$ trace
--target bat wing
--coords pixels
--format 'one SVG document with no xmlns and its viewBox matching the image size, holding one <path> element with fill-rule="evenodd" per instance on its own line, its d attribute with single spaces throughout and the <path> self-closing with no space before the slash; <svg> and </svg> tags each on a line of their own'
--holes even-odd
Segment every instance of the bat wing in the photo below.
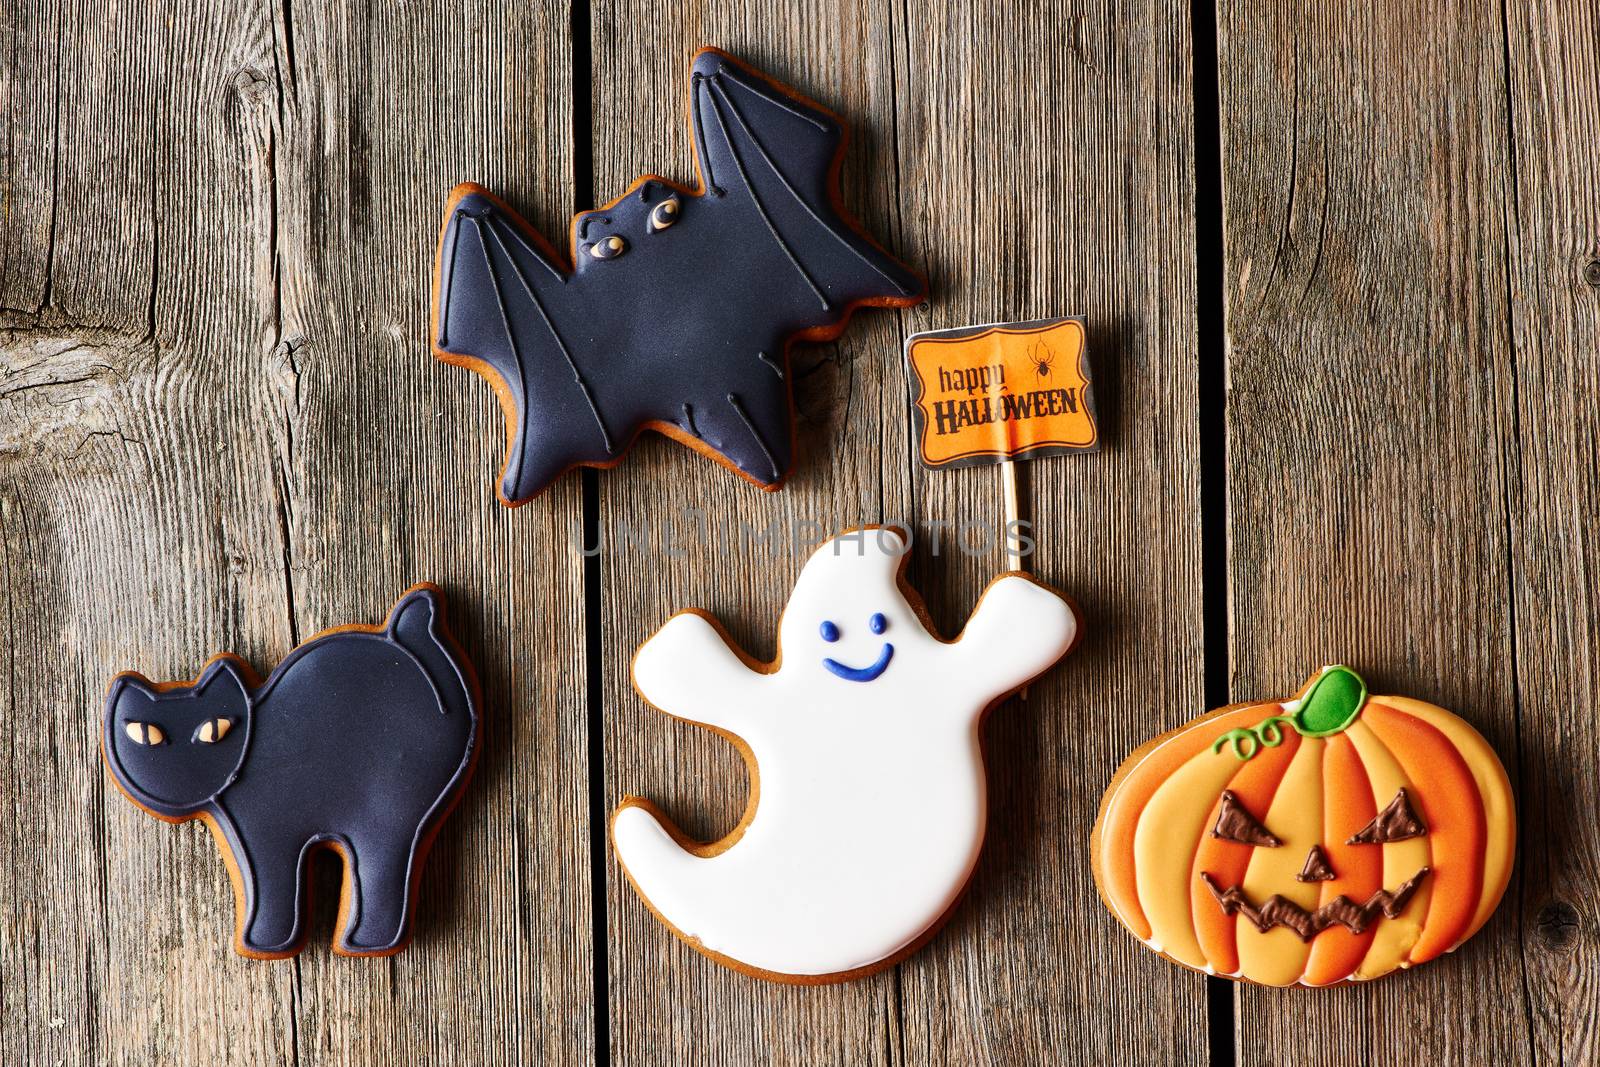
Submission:
<svg viewBox="0 0 1600 1067">
<path fill-rule="evenodd" d="M 873 243 L 842 210 L 837 172 L 845 136 L 841 123 L 829 112 L 720 52 L 708 49 L 696 55 L 691 75 L 691 119 L 696 151 L 707 196 L 743 199 L 759 220 L 758 229 L 781 248 L 799 283 L 809 289 L 822 313 L 821 332 L 842 318 L 852 304 L 910 305 L 922 299 L 923 281 Z"/>
<path fill-rule="evenodd" d="M 547 487 L 562 471 L 581 463 L 604 463 L 613 459 L 614 442 L 574 354 L 572 313 L 567 289 L 571 278 L 514 211 L 481 188 L 468 184 L 457 187 L 448 206 L 436 264 L 434 350 L 441 360 L 473 369 L 492 382 L 507 422 L 507 454 L 499 485 L 499 497 L 508 504 L 524 503 Z"/>
</svg>

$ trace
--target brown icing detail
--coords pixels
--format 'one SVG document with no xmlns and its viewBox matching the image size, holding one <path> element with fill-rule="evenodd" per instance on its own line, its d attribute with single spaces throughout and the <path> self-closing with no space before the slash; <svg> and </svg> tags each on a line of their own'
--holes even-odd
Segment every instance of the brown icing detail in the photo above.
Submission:
<svg viewBox="0 0 1600 1067">
<path fill-rule="evenodd" d="M 209 744 L 219 742 L 224 739 L 231 728 L 233 722 L 227 718 L 217 718 L 204 721 L 197 729 L 194 737 L 195 741 Z"/>
<path fill-rule="evenodd" d="M 1281 895 L 1275 894 L 1258 907 L 1252 906 L 1239 885 L 1222 891 L 1208 873 L 1202 872 L 1201 878 L 1226 915 L 1241 913 L 1263 934 L 1278 925 L 1290 929 L 1304 942 L 1309 942 L 1318 934 L 1335 925 L 1340 925 L 1357 935 L 1362 934 L 1380 913 L 1389 918 L 1395 918 L 1402 912 L 1430 869 L 1424 867 L 1392 892 L 1382 889 L 1375 891 L 1364 904 L 1358 905 L 1342 894 L 1312 912 Z"/>
<path fill-rule="evenodd" d="M 1378 844 L 1405 840 L 1425 835 L 1428 830 L 1411 804 L 1406 789 L 1402 787 L 1397 792 L 1395 798 L 1362 829 L 1348 840 L 1347 844 Z"/>
<path fill-rule="evenodd" d="M 1221 796 L 1221 805 L 1217 821 L 1210 833 L 1213 837 L 1254 846 L 1278 847 L 1282 842 L 1247 810 L 1239 799 L 1232 791 L 1224 790 Z"/>
<path fill-rule="evenodd" d="M 1296 877 L 1298 881 L 1305 882 L 1326 881 L 1333 880 L 1337 877 L 1324 851 L 1320 845 L 1313 845 L 1307 856 L 1305 863 L 1300 873 Z"/>
<path fill-rule="evenodd" d="M 160 727 L 152 723 L 130 722 L 125 727 L 126 735 L 137 744 L 154 746 L 163 744 L 166 738 Z"/>
</svg>

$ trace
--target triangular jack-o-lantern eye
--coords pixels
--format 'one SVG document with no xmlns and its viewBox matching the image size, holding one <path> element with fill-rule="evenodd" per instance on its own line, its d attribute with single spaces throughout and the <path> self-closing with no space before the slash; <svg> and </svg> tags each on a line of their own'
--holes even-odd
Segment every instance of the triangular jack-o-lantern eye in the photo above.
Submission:
<svg viewBox="0 0 1600 1067">
<path fill-rule="evenodd" d="M 1427 829 L 1411 803 L 1406 789 L 1402 787 L 1398 791 L 1394 799 L 1365 826 L 1348 840 L 1349 844 L 1378 844 L 1405 840 L 1426 835 Z"/>
<path fill-rule="evenodd" d="M 1212 837 L 1254 846 L 1275 847 L 1281 845 L 1281 841 L 1244 807 L 1236 794 L 1229 790 L 1222 792 L 1218 818 L 1211 832 Z"/>
<path fill-rule="evenodd" d="M 1331 881 L 1337 877 L 1324 851 L 1320 845 L 1313 845 L 1308 853 L 1304 866 L 1296 877 L 1299 882 Z"/>
</svg>

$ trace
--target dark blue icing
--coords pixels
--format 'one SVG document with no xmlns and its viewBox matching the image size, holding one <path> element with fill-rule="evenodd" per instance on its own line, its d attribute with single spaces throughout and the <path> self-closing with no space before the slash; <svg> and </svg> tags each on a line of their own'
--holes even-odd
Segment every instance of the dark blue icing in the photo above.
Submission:
<svg viewBox="0 0 1600 1067">
<path fill-rule="evenodd" d="M 572 466 L 616 463 L 642 428 L 652 427 L 711 453 L 760 486 L 778 488 L 792 464 L 792 438 L 787 343 L 797 333 L 818 337 L 838 332 L 852 306 L 863 303 L 904 306 L 921 300 L 923 282 L 857 231 L 840 209 L 836 165 L 845 134 L 835 117 L 727 56 L 709 49 L 695 56 L 691 74 L 691 125 L 703 191 L 684 190 L 649 176 L 616 202 L 573 219 L 571 271 L 512 209 L 477 185 L 458 186 L 449 206 L 437 261 L 434 350 L 445 360 L 465 363 L 494 381 L 508 414 L 510 443 L 498 493 L 509 504 L 529 500 Z"/>
<path fill-rule="evenodd" d="M 345 855 L 349 898 L 336 946 L 342 953 L 379 954 L 399 950 L 410 936 L 417 874 L 431 836 L 466 784 L 477 742 L 476 687 L 469 668 L 446 631 L 439 594 L 430 587 L 417 587 L 398 602 L 382 629 L 352 628 L 324 634 L 296 648 L 261 685 L 253 685 L 248 667 L 232 657 L 219 657 L 188 687 L 154 687 L 134 673 L 117 677 L 107 697 L 103 744 L 108 765 L 117 782 L 139 806 L 171 820 L 209 815 L 221 832 L 244 889 L 237 944 L 246 954 L 272 956 L 296 953 L 306 938 L 306 865 L 310 849 L 334 845 Z M 139 743 L 127 733 L 130 723 L 141 738 L 161 737 L 160 743 Z"/>
<path fill-rule="evenodd" d="M 880 635 L 886 631 L 888 623 L 886 617 L 881 613 L 875 613 L 869 620 L 869 627 L 872 633 L 876 635 Z"/>
<path fill-rule="evenodd" d="M 831 643 L 837 641 L 841 635 L 838 626 L 830 620 L 824 620 L 819 627 L 819 633 L 823 640 Z"/>
<path fill-rule="evenodd" d="M 882 675 L 889 665 L 894 651 L 892 644 L 886 642 L 882 647 L 879 657 L 870 665 L 863 667 L 852 667 L 830 658 L 824 658 L 823 663 L 824 667 L 836 676 L 846 680 L 858 682 L 870 682 Z"/>
</svg>

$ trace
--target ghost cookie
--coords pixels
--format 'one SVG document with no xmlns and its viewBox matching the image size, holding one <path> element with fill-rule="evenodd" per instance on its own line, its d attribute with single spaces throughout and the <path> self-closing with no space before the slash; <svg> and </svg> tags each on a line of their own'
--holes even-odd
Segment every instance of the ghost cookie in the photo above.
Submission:
<svg viewBox="0 0 1600 1067">
<path fill-rule="evenodd" d="M 215 657 L 194 682 L 156 684 L 133 672 L 117 676 L 107 695 L 101 751 L 115 783 L 138 807 L 167 822 L 203 819 L 218 841 L 233 883 L 237 918 L 234 948 L 244 956 L 275 959 L 297 954 L 306 940 L 308 854 L 320 847 L 342 857 L 344 872 L 334 952 L 344 955 L 390 955 L 410 940 L 417 888 L 426 854 L 443 820 L 462 793 L 475 760 L 479 735 L 477 684 L 468 663 L 445 628 L 441 593 L 421 584 L 398 601 L 383 627 L 349 626 L 326 631 L 294 649 L 262 683 L 242 660 L 226 654 Z"/>
<path fill-rule="evenodd" d="M 652 428 L 711 458 L 765 489 L 778 490 L 790 469 L 793 453 L 788 346 L 796 339 L 819 341 L 839 335 L 856 306 L 908 306 L 922 300 L 923 281 L 875 244 L 842 207 L 838 174 L 847 136 L 841 120 L 823 107 L 716 49 L 704 49 L 691 62 L 687 115 L 698 181 L 692 188 L 646 174 L 615 200 L 572 219 L 568 255 L 557 254 L 516 212 L 482 186 L 457 186 L 446 207 L 435 266 L 432 345 L 438 360 L 472 369 L 490 381 L 500 401 L 508 440 L 497 493 L 508 506 L 526 503 L 572 466 L 615 466 L 641 431 Z"/>
<path fill-rule="evenodd" d="M 918 948 L 952 910 L 974 868 L 986 830 L 986 785 L 979 730 L 983 713 L 1069 652 L 1080 628 L 1069 601 L 1026 575 L 1006 575 L 991 583 L 960 637 L 948 642 L 932 633 L 918 598 L 900 583 L 907 542 L 887 527 L 842 534 L 818 548 L 804 567 L 779 624 L 780 659 L 760 664 L 733 646 L 711 618 L 695 611 L 675 615 L 635 656 L 632 675 L 640 694 L 661 711 L 716 731 L 736 743 L 750 767 L 751 799 L 744 818 L 728 836 L 709 845 L 692 842 L 646 800 L 628 796 L 612 816 L 611 835 L 621 867 L 650 910 L 691 946 L 718 962 L 758 978 L 804 984 L 844 981 L 888 967 Z"/>
<path fill-rule="evenodd" d="M 1515 816 L 1508 780 L 1498 757 L 1474 728 L 1444 709 L 1404 697 L 1369 696 L 1361 678 L 1344 666 L 1325 667 L 1292 700 L 1225 707 L 1146 744 L 1124 761 L 1103 798 L 1091 842 L 1092 865 L 1101 896 L 1115 916 L 1149 947 L 1185 967 L 1261 984 L 1322 986 L 1371 979 L 1430 960 L 1459 946 L 1486 922 L 1506 889 L 1514 854 Z"/>
</svg>

